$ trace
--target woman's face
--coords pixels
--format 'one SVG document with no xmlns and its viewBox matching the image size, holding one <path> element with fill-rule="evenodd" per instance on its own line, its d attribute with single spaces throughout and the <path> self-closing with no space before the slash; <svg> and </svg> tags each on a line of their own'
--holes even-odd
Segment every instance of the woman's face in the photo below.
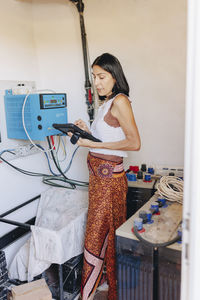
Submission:
<svg viewBox="0 0 200 300">
<path fill-rule="evenodd" d="M 112 90 L 114 86 L 116 81 L 115 80 L 110 73 L 104 70 L 104 69 L 97 65 L 94 65 L 93 68 L 94 83 L 96 88 L 99 95 L 100 96 L 105 96 L 107 97 L 111 95 L 112 94 Z"/>
</svg>

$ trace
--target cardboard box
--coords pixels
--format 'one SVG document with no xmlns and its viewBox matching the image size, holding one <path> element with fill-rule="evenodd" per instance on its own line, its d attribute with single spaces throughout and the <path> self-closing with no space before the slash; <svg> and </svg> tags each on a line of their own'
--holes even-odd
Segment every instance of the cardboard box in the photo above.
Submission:
<svg viewBox="0 0 200 300">
<path fill-rule="evenodd" d="M 46 283 L 45 279 L 41 279 L 35 281 L 20 285 L 12 288 L 12 294 L 13 300 L 52 300 L 52 295 Z"/>
</svg>

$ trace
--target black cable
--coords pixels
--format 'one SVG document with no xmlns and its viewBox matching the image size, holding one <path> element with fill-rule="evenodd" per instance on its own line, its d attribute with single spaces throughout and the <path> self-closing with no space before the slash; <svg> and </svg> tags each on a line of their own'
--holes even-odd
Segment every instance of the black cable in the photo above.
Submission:
<svg viewBox="0 0 200 300">
<path fill-rule="evenodd" d="M 67 180 L 64 178 L 62 177 L 51 176 L 47 177 L 43 177 L 43 183 L 48 184 L 55 187 L 62 187 L 66 188 L 66 186 L 64 185 L 57 184 L 52 181 L 61 181 L 65 183 L 69 183 L 79 186 L 84 186 L 84 187 L 88 186 L 89 183 L 71 179 Z"/>
<path fill-rule="evenodd" d="M 71 186 L 74 190 L 76 187 L 75 185 L 71 183 L 68 177 L 66 177 L 66 176 L 62 171 L 57 163 L 53 152 L 51 143 L 50 142 L 49 136 L 47 136 L 47 141 L 49 146 L 50 152 L 52 156 L 52 158 L 57 169 L 61 175 L 65 178 L 66 182 L 68 182 Z"/>
<path fill-rule="evenodd" d="M 135 225 L 133 228 L 135 236 L 143 243 L 148 246 L 155 248 L 161 247 L 165 247 L 170 245 L 176 242 L 181 240 L 181 236 L 177 235 L 175 238 L 170 241 L 162 243 L 152 243 L 143 238 L 139 233 L 137 228 Z"/>
<path fill-rule="evenodd" d="M 78 186 L 88 186 L 88 182 L 78 181 L 79 180 L 68 179 L 64 174 L 63 178 L 59 176 L 53 176 L 48 174 L 33 172 L 22 169 L 12 164 L 2 157 L 2 155 L 0 155 L 0 158 L 1 160 L 12 168 L 21 173 L 25 175 L 39 177 L 43 177 L 43 183 L 48 184 L 52 186 L 58 187 L 62 187 L 66 188 L 66 186 L 53 183 L 50 181 L 62 181 L 66 183 L 70 184 L 71 188 L 72 189 L 76 188 L 76 184 Z M 60 174 L 63 175 L 64 173 L 60 169 L 58 166 Z M 53 157 L 55 161 L 55 157 L 53 155 Z M 56 161 L 55 162 L 57 165 Z M 69 188 L 68 186 L 67 188 Z"/>
<path fill-rule="evenodd" d="M 10 163 L 6 160 L 0 155 L 0 159 L 11 167 L 23 174 L 30 176 L 37 176 L 39 177 L 46 176 L 48 177 L 50 175 L 46 174 L 33 172 L 21 169 L 22 168 L 17 167 Z"/>
<path fill-rule="evenodd" d="M 69 183 L 72 187 L 72 188 L 76 188 L 76 185 L 81 186 L 88 186 L 88 184 L 90 183 L 77 180 L 67 178 L 66 176 L 57 163 L 53 152 L 51 143 L 49 138 L 47 135 L 47 139 L 51 154 L 54 162 L 56 166 L 56 167 L 60 173 L 64 178 L 60 177 L 47 176 L 48 178 L 43 179 L 43 182 L 46 183 L 46 181 L 54 180 L 58 180 Z M 54 185 L 53 183 L 52 185 Z"/>
</svg>

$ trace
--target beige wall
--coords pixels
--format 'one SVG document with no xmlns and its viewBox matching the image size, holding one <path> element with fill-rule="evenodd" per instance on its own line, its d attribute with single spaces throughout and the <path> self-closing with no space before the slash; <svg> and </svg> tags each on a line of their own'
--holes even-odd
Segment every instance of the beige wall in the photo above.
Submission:
<svg viewBox="0 0 200 300">
<path fill-rule="evenodd" d="M 141 136 L 142 142 L 142 147 L 139 153 L 129 153 L 129 158 L 125 160 L 126 165 L 143 163 L 159 165 L 183 166 L 185 91 L 185 63 L 186 41 L 186 0 L 85 0 L 85 21 L 91 59 L 92 62 L 95 57 L 103 52 L 111 52 L 120 59 L 130 85 L 131 92 L 130 96 Z M 59 91 L 67 92 L 68 99 L 69 121 L 72 122 L 80 117 L 88 121 L 85 102 L 84 79 L 84 74 L 78 13 L 76 7 L 68 0 L 0 0 L 0 80 L 35 80 L 38 88 L 49 88 Z M 48 187 L 41 184 L 41 178 L 33 178 L 20 174 L 0 163 L 1 191 L 2 200 L 1 207 L 2 212 L 38 194 Z M 80 149 L 75 158 L 70 172 L 66 175 L 70 178 L 88 180 L 88 173 L 86 163 L 87 149 Z M 14 162 L 21 168 L 44 172 L 48 170 L 47 164 L 42 154 L 38 154 Z M 75 148 L 67 141 L 67 151 L 71 153 Z M 26 214 L 19 214 L 17 220 L 23 221 Z M 11 226 L 5 225 L 0 229 L 6 232 Z M 3 103 L 3 98 L 1 95 L 0 100 L 1 110 Z M 0 150 L 4 149 L 1 142 Z"/>
<path fill-rule="evenodd" d="M 186 26 L 186 0 L 170 0 L 166 1 L 154 0 L 149 1 L 145 0 L 85 0 L 85 22 L 88 39 L 91 61 L 98 55 L 106 51 L 114 54 L 120 59 L 129 83 L 131 91 L 130 96 L 141 136 L 142 142 L 141 151 L 129 153 L 129 158 L 125 160 L 126 165 L 144 163 L 158 165 L 183 166 L 184 153 L 183 149 L 184 141 L 185 80 Z M 84 75 L 79 20 L 78 12 L 74 4 L 66 0 L 35 0 L 31 1 L 23 0 L 1 0 L 0 19 L 0 42 L 1 46 L 0 63 L 0 79 L 7 80 L 36 80 L 38 88 L 50 88 L 56 91 L 67 91 L 68 101 L 69 121 L 72 122 L 80 117 L 88 121 L 85 102 Z M 85 160 L 87 153 L 87 149 L 80 149 L 74 160 L 69 176 L 87 179 L 88 174 Z M 73 147 L 68 143 L 68 150 L 73 152 Z"/>
<path fill-rule="evenodd" d="M 171 0 L 167 1 L 153 0 L 149 1 L 143 0 L 138 1 L 128 0 L 124 1 L 118 0 L 86 0 L 85 5 L 85 22 L 89 45 L 91 60 L 103 52 L 111 52 L 120 59 L 130 85 L 131 92 L 130 96 L 133 102 L 133 107 L 142 139 L 142 147 L 139 153 L 130 152 L 127 164 L 141 163 L 178 166 L 183 166 L 185 91 L 186 28 L 186 0 Z M 34 0 L 34 28 L 40 72 L 40 85 L 49 86 L 67 90 L 69 103 L 69 119 L 73 121 L 79 117 L 87 119 L 83 88 L 84 78 L 78 13 L 74 5 L 70 2 L 65 0 L 54 1 Z"/>
<path fill-rule="evenodd" d="M 29 1 L 13 0 L 0 0 L 0 68 L 0 80 L 31 80 L 36 77 L 36 65 L 35 46 L 33 38 L 33 30 L 32 9 L 32 5 Z"/>
</svg>

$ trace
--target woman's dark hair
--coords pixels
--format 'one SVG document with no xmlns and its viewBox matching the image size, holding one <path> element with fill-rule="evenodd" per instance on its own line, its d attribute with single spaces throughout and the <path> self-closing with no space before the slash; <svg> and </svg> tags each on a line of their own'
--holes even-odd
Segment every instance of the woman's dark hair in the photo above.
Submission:
<svg viewBox="0 0 200 300">
<path fill-rule="evenodd" d="M 112 91 L 113 92 L 111 96 L 108 98 L 111 98 L 119 93 L 122 93 L 128 96 L 129 96 L 129 86 L 125 76 L 121 65 L 118 59 L 114 56 L 108 53 L 104 53 L 96 58 L 93 63 L 92 66 L 97 65 L 104 69 L 105 71 L 109 72 L 116 81 Z"/>
</svg>

